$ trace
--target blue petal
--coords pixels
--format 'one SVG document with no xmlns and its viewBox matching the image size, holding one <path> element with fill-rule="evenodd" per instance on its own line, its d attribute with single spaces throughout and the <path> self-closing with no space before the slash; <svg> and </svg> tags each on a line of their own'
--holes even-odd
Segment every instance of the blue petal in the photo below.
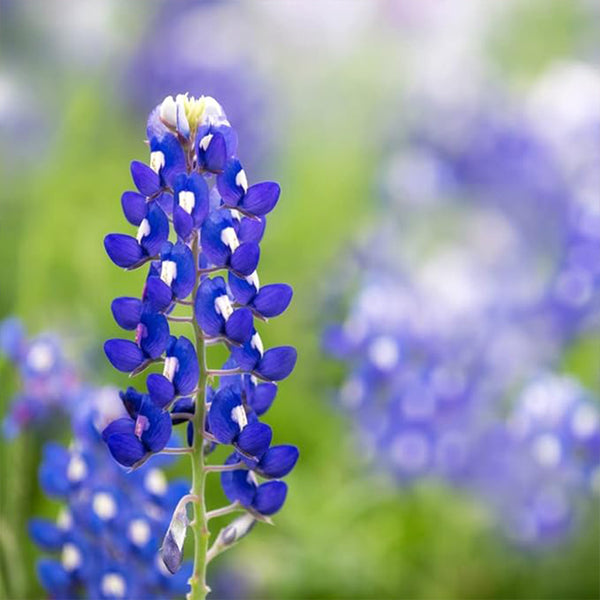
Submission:
<svg viewBox="0 0 600 600">
<path fill-rule="evenodd" d="M 257 486 L 250 471 L 243 469 L 231 471 L 225 471 L 221 473 L 221 483 L 224 493 L 230 502 L 238 501 L 244 506 L 250 506 L 253 502 Z M 234 464 L 240 461 L 235 453 L 226 460 L 225 464 Z"/>
<path fill-rule="evenodd" d="M 59 561 L 53 559 L 43 558 L 37 562 L 37 570 L 38 578 L 42 585 L 48 593 L 55 597 L 61 597 L 69 588 L 71 581 L 70 575 Z"/>
<path fill-rule="evenodd" d="M 268 349 L 259 362 L 255 370 L 263 377 L 272 381 L 278 381 L 284 379 L 293 371 L 297 357 L 297 353 L 294 347 L 287 346 Z"/>
<path fill-rule="evenodd" d="M 234 439 L 240 432 L 240 426 L 232 417 L 232 410 L 236 407 L 242 405 L 240 396 L 236 393 L 232 387 L 226 387 L 221 389 L 216 393 L 209 410 L 208 417 L 208 422 L 210 430 L 217 440 L 223 444 L 231 444 Z"/>
<path fill-rule="evenodd" d="M 141 318 L 141 325 L 143 328 L 140 341 L 140 346 L 144 353 L 152 359 L 158 358 L 166 349 L 170 334 L 168 322 L 164 316 L 160 314 L 145 313 Z"/>
<path fill-rule="evenodd" d="M 197 386 L 199 378 L 199 367 L 197 355 L 194 346 L 191 341 L 182 336 L 177 341 L 172 351 L 173 355 L 177 358 L 179 365 L 174 377 L 173 381 L 179 395 L 183 395 L 191 393 Z"/>
<path fill-rule="evenodd" d="M 111 310 L 114 318 L 118 325 L 124 329 L 129 330 L 135 330 L 140 321 L 142 310 L 142 303 L 139 299 L 131 297 L 120 297 L 113 300 L 111 304 Z"/>
<path fill-rule="evenodd" d="M 217 177 L 217 188 L 222 198 L 225 205 L 235 207 L 243 197 L 244 193 L 244 189 L 235 182 L 239 172 L 243 169 L 238 159 L 233 159 L 228 161 L 222 174 Z"/>
<path fill-rule="evenodd" d="M 249 423 L 239 434 L 236 441 L 236 445 L 241 451 L 247 455 L 259 458 L 267 451 L 272 439 L 272 430 L 268 425 L 258 422 Z"/>
<path fill-rule="evenodd" d="M 171 436 L 172 430 L 172 423 L 169 413 L 156 406 L 152 401 L 147 401 L 141 406 L 140 414 L 148 419 L 149 425 L 147 429 L 142 433 L 141 440 L 148 450 L 152 452 L 158 452 L 166 446 Z"/>
<path fill-rule="evenodd" d="M 18 359 L 27 344 L 26 333 L 23 323 L 17 317 L 9 317 L 0 322 L 0 352 L 4 354 L 13 361 L 19 360 Z"/>
<path fill-rule="evenodd" d="M 199 130 L 197 136 L 198 144 L 197 148 L 198 158 L 198 162 L 201 167 L 213 173 L 219 173 L 223 171 L 227 160 L 227 149 L 224 136 L 219 132 L 212 132 L 207 128 L 203 131 Z M 201 145 L 202 139 L 209 134 L 213 134 L 205 150 Z"/>
<path fill-rule="evenodd" d="M 105 354 L 113 366 L 118 370 L 124 372 L 130 372 L 139 366 L 144 362 L 145 358 L 144 354 L 140 348 L 133 341 L 118 339 L 110 339 L 105 342 L 104 347 Z"/>
<path fill-rule="evenodd" d="M 259 351 L 251 345 L 252 339 L 250 342 L 246 342 L 240 347 L 234 347 L 231 352 L 233 358 L 241 369 L 244 371 L 252 371 L 260 360 L 261 356 Z"/>
<path fill-rule="evenodd" d="M 143 219 L 146 217 L 148 209 L 145 196 L 132 191 L 125 191 L 121 198 L 122 209 L 127 220 L 134 225 L 139 226 Z"/>
<path fill-rule="evenodd" d="M 41 485 L 44 492 L 50 496 L 64 497 L 70 492 L 71 485 L 66 476 L 68 465 L 70 461 L 70 454 L 65 448 L 58 444 L 54 443 L 49 443 L 44 446 L 42 465 L 40 467 L 39 476 Z"/>
<path fill-rule="evenodd" d="M 52 522 L 46 519 L 36 518 L 32 518 L 29 522 L 28 526 L 29 534 L 33 541 L 44 550 L 51 551 L 60 550 L 64 542 L 65 535 L 65 531 Z"/>
<path fill-rule="evenodd" d="M 293 293 L 291 286 L 284 284 L 273 284 L 262 287 L 259 291 L 252 303 L 259 313 L 268 318 L 277 316 L 285 311 L 289 305 L 291 301 Z"/>
<path fill-rule="evenodd" d="M 251 186 L 248 190 L 243 199 L 240 206 L 250 213 L 258 216 L 262 216 L 273 210 L 278 201 L 280 194 L 280 188 L 278 184 L 274 182 L 263 182 Z"/>
<path fill-rule="evenodd" d="M 229 286 L 234 297 L 237 302 L 244 305 L 249 304 L 257 293 L 256 287 L 251 283 L 248 282 L 246 278 L 241 278 L 230 272 L 228 279 Z"/>
<path fill-rule="evenodd" d="M 288 474 L 293 468 L 298 460 L 299 454 L 298 448 L 292 445 L 280 445 L 269 448 L 260 460 L 256 469 L 259 474 L 267 478 L 281 478 Z"/>
<path fill-rule="evenodd" d="M 162 152 L 165 158 L 165 163 L 160 172 L 161 181 L 172 186 L 175 178 L 181 173 L 186 173 L 186 162 L 184 152 L 180 144 L 175 136 L 169 132 L 160 137 L 150 137 L 150 145 L 151 151 L 158 151 Z"/>
<path fill-rule="evenodd" d="M 263 237 L 266 225 L 266 220 L 263 216 L 258 220 L 245 217 L 239 222 L 237 229 L 237 233 L 240 243 L 251 242 L 259 243 Z"/>
<path fill-rule="evenodd" d="M 108 234 L 104 240 L 105 250 L 112 261 L 118 266 L 125 268 L 130 268 L 144 258 L 144 253 L 142 248 L 135 238 L 124 234 Z"/>
<path fill-rule="evenodd" d="M 209 211 L 209 190 L 205 180 L 199 173 L 193 173 L 188 179 L 186 187 L 194 193 L 195 201 L 194 207 L 192 211 L 192 215 L 194 219 L 194 224 L 196 228 L 200 227 L 208 215 Z"/>
<path fill-rule="evenodd" d="M 199 173 L 194 173 L 188 176 L 183 173 L 177 177 L 174 184 L 175 206 L 181 208 L 180 199 L 180 193 L 188 191 L 192 193 L 194 198 L 194 204 L 191 210 L 191 216 L 193 220 L 193 226 L 200 227 L 208 214 L 209 208 L 209 191 L 205 180 Z M 188 214 L 183 208 L 182 211 Z"/>
<path fill-rule="evenodd" d="M 152 204 L 148 211 L 147 219 L 150 229 L 149 234 L 141 238 L 141 245 L 149 256 L 153 256 L 158 254 L 163 244 L 168 240 L 169 230 L 169 224 L 168 219 L 163 210 L 156 204 Z"/>
<path fill-rule="evenodd" d="M 157 192 L 160 188 L 160 182 L 158 174 L 147 165 L 138 161 L 132 161 L 130 168 L 133 180 L 140 193 L 146 196 L 150 196 Z"/>
<path fill-rule="evenodd" d="M 277 385 L 273 383 L 262 383 L 257 385 L 250 396 L 249 403 L 254 412 L 259 416 L 265 413 L 269 409 L 273 402 L 277 393 Z"/>
<path fill-rule="evenodd" d="M 174 385 L 165 376 L 155 373 L 148 375 L 147 382 L 147 386 L 148 392 L 151 398 L 152 402 L 161 408 L 163 408 L 173 401 L 175 394 Z"/>
<path fill-rule="evenodd" d="M 134 435 L 135 431 L 135 421 L 131 418 L 123 417 L 113 421 L 106 426 L 102 432 L 102 438 L 106 443 L 110 437 L 114 435 Z"/>
<path fill-rule="evenodd" d="M 222 242 L 221 235 L 222 231 L 228 227 L 233 227 L 233 223 L 231 219 L 224 214 L 224 211 L 214 211 L 204 222 L 201 229 L 201 244 L 203 252 L 212 264 L 219 266 L 223 266 L 227 264 L 231 253 L 230 248 Z"/>
<path fill-rule="evenodd" d="M 176 263 L 177 267 L 177 274 L 171 285 L 172 290 L 177 298 L 182 299 L 186 298 L 192 291 L 196 280 L 196 271 L 194 263 L 193 253 L 187 245 L 181 242 L 177 242 L 173 247 L 170 253 L 170 259 Z"/>
<path fill-rule="evenodd" d="M 285 501 L 287 493 L 287 485 L 281 481 L 269 481 L 258 486 L 255 496 L 252 502 L 252 507 L 261 514 L 267 516 L 274 514 L 282 507 Z"/>
<path fill-rule="evenodd" d="M 174 200 L 172 195 L 168 192 L 161 192 L 154 200 L 167 215 L 171 215 L 173 212 L 173 208 Z"/>
<path fill-rule="evenodd" d="M 214 278 L 205 278 L 201 283 L 197 291 L 194 307 L 195 316 L 202 330 L 208 335 L 213 336 L 217 336 L 222 333 L 225 323 L 224 317 L 216 311 L 215 302 L 216 298 L 223 295 L 227 295 L 225 282 L 223 278 L 219 276 Z"/>
<path fill-rule="evenodd" d="M 248 276 L 255 271 L 259 261 L 260 255 L 260 249 L 257 243 L 249 242 L 240 245 L 231 256 L 230 263 L 233 270 L 242 275 Z"/>
<path fill-rule="evenodd" d="M 134 387 L 128 387 L 125 392 L 119 392 L 120 398 L 125 408 L 133 420 L 136 418 L 146 395 L 139 392 Z"/>
<path fill-rule="evenodd" d="M 245 308 L 241 308 L 234 311 L 226 322 L 225 325 L 225 330 L 226 336 L 234 342 L 242 344 L 249 340 L 253 331 L 253 316 L 251 311 Z"/>
<path fill-rule="evenodd" d="M 149 276 L 146 282 L 142 296 L 143 300 L 147 303 L 148 309 L 152 312 L 162 312 L 173 302 L 173 294 L 172 290 L 165 282 L 161 280 L 159 276 Z"/>
<path fill-rule="evenodd" d="M 132 467 L 146 455 L 146 449 L 144 445 L 135 434 L 135 422 L 130 419 L 119 419 L 109 425 L 103 432 L 103 438 L 108 446 L 110 452 L 114 459 L 122 465 L 128 467 Z"/>
<path fill-rule="evenodd" d="M 173 211 L 173 225 L 176 232 L 179 237 L 186 240 L 188 239 L 192 232 L 194 227 L 194 221 L 191 215 L 186 212 L 180 205 L 176 204 Z"/>
</svg>

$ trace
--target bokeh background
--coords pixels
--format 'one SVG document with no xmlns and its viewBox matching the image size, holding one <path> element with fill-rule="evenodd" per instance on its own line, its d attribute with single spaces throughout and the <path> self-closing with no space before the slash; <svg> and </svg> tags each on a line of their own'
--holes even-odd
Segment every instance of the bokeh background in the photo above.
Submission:
<svg viewBox="0 0 600 600">
<path fill-rule="evenodd" d="M 92 383 L 126 385 L 102 355 L 102 341 L 118 333 L 110 313 L 110 300 L 117 295 L 138 295 L 144 275 L 122 273 L 106 258 L 101 239 L 123 226 L 119 198 L 130 187 L 129 161 L 148 159 L 143 142 L 146 113 L 169 93 L 214 94 L 221 101 L 240 138 L 240 155 L 252 182 L 269 177 L 282 183 L 283 197 L 271 217 L 262 249 L 261 281 L 286 281 L 294 285 L 295 297 L 290 311 L 263 331 L 266 346 L 294 343 L 301 358 L 293 375 L 281 385 L 277 402 L 268 416 L 279 441 L 295 442 L 301 449 L 301 461 L 288 480 L 290 493 L 276 527 L 258 526 L 250 537 L 215 563 L 214 586 L 222 598 L 596 599 L 600 593 L 600 526 L 597 496 L 590 500 L 583 523 L 556 542 L 528 547 L 513 543 L 482 499 L 430 477 L 406 486 L 365 459 L 366 445 L 334 398 L 347 370 L 323 350 L 322 333 L 332 322 L 343 318 L 338 299 L 352 294 L 353 250 L 393 210 L 385 202 L 400 165 L 389 160 L 414 144 L 408 132 L 416 123 L 429 131 L 451 131 L 447 124 L 465 105 L 487 107 L 496 97 L 521 103 L 545 74 L 565 63 L 593 70 L 600 57 L 600 15 L 596 2 L 558 0 L 487 1 L 259 0 L 251 1 L 117 2 L 116 0 L 0 1 L 0 318 L 17 314 L 32 334 L 50 330 L 64 336 L 70 355 Z M 0 597 L 25 599 L 43 595 L 35 576 L 35 561 L 39 554 L 27 535 L 27 522 L 33 515 L 55 516 L 59 505 L 42 495 L 36 479 L 45 432 L 31 429 L 1 443 Z M 577 379 L 594 397 L 600 394 L 600 334 L 593 319 L 571 337 L 556 369 Z M 415 210 L 409 201 L 415 190 L 430 189 L 431 170 L 414 168 L 411 186 L 395 192 L 394 215 Z M 2 415 L 7 412 L 18 382 L 8 362 L 0 362 Z M 572 97 L 586 100 L 580 106 L 600 105 L 597 87 L 579 89 Z M 395 237 L 408 237 L 409 220 L 396 219 Z M 69 429 L 54 432 L 54 439 L 69 442 Z M 447 115 L 431 108 L 438 102 L 453 109 Z M 223 499 L 215 481 L 210 502 Z M 495 102 L 509 114 L 511 102 Z M 171 468 L 173 474 L 186 474 L 183 466 Z"/>
</svg>

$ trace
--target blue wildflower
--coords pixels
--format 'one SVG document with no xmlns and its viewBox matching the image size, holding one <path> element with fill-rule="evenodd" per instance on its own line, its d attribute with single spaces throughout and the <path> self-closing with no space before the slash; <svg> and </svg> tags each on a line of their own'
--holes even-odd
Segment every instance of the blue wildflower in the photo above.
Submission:
<svg viewBox="0 0 600 600">
<path fill-rule="evenodd" d="M 245 474 L 253 478 L 250 491 L 239 501 L 225 474 L 222 481 L 226 494 L 234 504 L 225 512 L 244 507 L 258 521 L 282 508 L 288 488 L 280 479 L 290 472 L 298 459 L 298 449 L 288 445 L 271 447 L 272 428 L 259 420 L 273 403 L 278 388 L 273 382 L 287 378 L 296 363 L 296 349 L 286 346 L 265 350 L 254 326 L 254 317 L 264 320 L 282 314 L 291 302 L 292 288 L 285 284 L 260 285 L 257 271 L 266 216 L 276 205 L 281 191 L 274 181 L 249 185 L 237 156 L 237 136 L 220 105 L 211 97 L 196 98 L 183 94 L 167 98 L 151 113 L 146 130 L 150 147 L 150 167 L 134 161 L 131 170 L 138 192 L 126 192 L 122 199 L 125 217 L 139 229 L 136 237 L 110 233 L 104 241 L 108 255 L 118 266 L 134 269 L 151 262 L 141 298 L 119 297 L 111 303 L 115 320 L 124 330 L 135 331 L 135 339 L 109 339 L 103 348 L 114 368 L 135 375 L 160 362 L 163 370 L 147 375 L 147 394 L 130 388 L 120 396 L 127 414 L 107 425 L 101 434 L 116 462 L 134 470 L 162 451 L 193 454 L 194 484 L 177 508 L 163 542 L 162 559 L 170 573 L 178 572 L 183 562 L 183 542 L 188 527 L 187 504 L 195 506 L 194 527 L 205 527 L 210 514 L 203 514 L 203 499 L 198 497 L 197 483 L 205 470 L 237 474 L 236 463 L 204 466 L 205 455 L 217 445 L 230 445 Z M 222 343 L 230 355 L 222 369 L 206 368 L 205 346 Z M 187 422 L 188 448 L 166 448 L 174 426 Z M 186 322 L 194 328 L 194 342 L 185 336 L 171 336 L 171 322 Z M 204 581 L 203 572 L 189 580 L 193 587 Z M 271 481 L 258 484 L 257 476 Z M 219 377 L 219 384 L 216 390 L 211 384 Z M 192 315 L 179 313 L 187 307 Z"/>
</svg>

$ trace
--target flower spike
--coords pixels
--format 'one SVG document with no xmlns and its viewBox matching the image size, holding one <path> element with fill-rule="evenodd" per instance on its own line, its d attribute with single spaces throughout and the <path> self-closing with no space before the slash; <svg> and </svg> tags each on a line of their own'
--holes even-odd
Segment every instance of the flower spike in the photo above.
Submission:
<svg viewBox="0 0 600 600">
<path fill-rule="evenodd" d="M 181 94 L 166 97 L 151 113 L 146 127 L 150 152 L 149 162 L 132 161 L 131 173 L 136 190 L 123 193 L 121 203 L 126 220 L 138 229 L 133 235 L 112 233 L 105 237 L 105 250 L 116 265 L 130 270 L 149 262 L 148 274 L 139 298 L 127 296 L 116 298 L 110 307 L 117 325 L 133 334 L 130 339 L 108 339 L 104 353 L 115 368 L 134 376 L 157 363 L 160 369 L 146 376 L 147 394 L 131 388 L 120 395 L 126 414 L 106 426 L 101 435 L 114 459 L 123 466 L 136 471 L 154 455 L 163 452 L 192 455 L 193 483 L 188 502 L 194 507 L 194 519 L 188 524 L 185 509 L 176 512 L 162 546 L 162 561 L 170 574 L 178 571 L 183 558 L 183 542 L 187 528 L 193 528 L 197 540 L 207 531 L 209 515 L 205 508 L 203 479 L 209 471 L 222 471 L 221 483 L 236 510 L 245 510 L 247 514 L 224 529 L 210 552 L 194 562 L 205 569 L 207 561 L 249 533 L 255 521 L 266 521 L 284 505 L 288 486 L 280 480 L 297 464 L 298 449 L 289 445 L 271 446 L 272 428 L 259 420 L 272 405 L 278 389 L 275 383 L 289 376 L 296 363 L 296 349 L 286 346 L 264 350 L 253 320 L 266 320 L 285 312 L 292 298 L 292 288 L 284 283 L 260 286 L 258 271 L 266 217 L 279 201 L 281 188 L 274 181 L 250 184 L 237 156 L 237 136 L 220 105 L 212 98 Z M 222 370 L 210 370 L 206 364 L 206 345 L 223 344 L 230 355 Z M 224 465 L 205 466 L 209 452 L 218 445 L 227 445 L 234 451 Z M 189 599 L 204 598 L 208 590 L 203 569 L 191 576 Z M 189 448 L 167 447 L 173 428 L 185 423 Z M 180 321 L 193 329 L 193 338 L 172 335 L 171 324 Z M 53 544 L 53 531 L 37 527 L 37 537 Z M 55 577 L 55 589 L 61 585 L 61 572 L 46 566 L 47 578 Z M 232 513 L 228 507 L 211 511 L 211 516 Z M 182 316 L 180 311 L 192 307 L 193 315 Z"/>
</svg>

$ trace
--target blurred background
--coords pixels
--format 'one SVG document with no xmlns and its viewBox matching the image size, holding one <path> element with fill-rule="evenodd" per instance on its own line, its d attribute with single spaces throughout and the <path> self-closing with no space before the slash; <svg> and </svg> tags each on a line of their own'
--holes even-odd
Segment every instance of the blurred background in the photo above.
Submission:
<svg viewBox="0 0 600 600">
<path fill-rule="evenodd" d="M 550 0 L 488 1 L 280 0 L 230 1 L 0 0 L 0 320 L 16 314 L 32 336 L 49 331 L 60 337 L 66 358 L 90 385 L 128 385 L 105 360 L 101 344 L 118 333 L 109 304 L 118 295 L 139 295 L 144 275 L 123 273 L 106 258 L 101 240 L 110 231 L 126 231 L 118 198 L 130 186 L 129 161 L 148 159 L 144 141 L 146 114 L 169 93 L 211 94 L 221 102 L 240 139 L 240 157 L 252 182 L 270 178 L 281 182 L 282 199 L 269 221 L 262 248 L 261 281 L 292 283 L 296 294 L 290 310 L 264 330 L 265 345 L 295 344 L 300 360 L 268 416 L 277 440 L 299 445 L 302 459 L 288 480 L 291 492 L 275 528 L 259 525 L 248 539 L 216 561 L 211 581 L 217 598 L 593 599 L 600 596 L 600 104 L 600 14 L 598 2 Z M 45 441 L 70 441 L 69 421 L 48 426 L 55 410 L 29 421 L 15 412 L 14 396 L 21 384 L 9 360 L 0 358 L 1 446 L 0 597 L 20 599 L 42 597 L 34 566 L 41 553 L 28 537 L 27 522 L 34 516 L 56 517 L 61 504 L 41 493 L 37 474 Z M 215 507 L 223 498 L 215 480 L 209 502 Z M 171 476 L 186 476 L 186 464 L 167 467 Z"/>
</svg>

